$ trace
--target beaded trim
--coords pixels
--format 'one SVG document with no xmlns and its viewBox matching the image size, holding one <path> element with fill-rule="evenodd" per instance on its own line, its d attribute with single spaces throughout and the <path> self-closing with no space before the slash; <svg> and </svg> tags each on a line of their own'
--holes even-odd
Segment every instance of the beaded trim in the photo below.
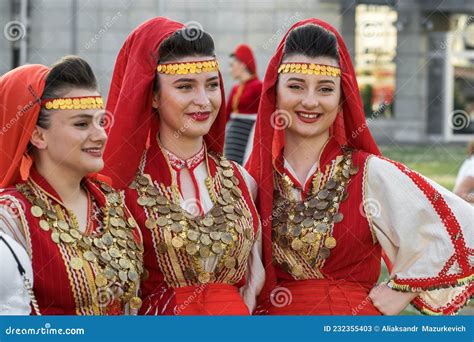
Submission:
<svg viewBox="0 0 474 342">
<path fill-rule="evenodd" d="M 181 170 L 184 168 L 192 169 L 199 165 L 205 158 L 205 151 L 204 144 L 203 146 L 199 152 L 195 155 L 185 160 L 180 158 L 170 151 L 162 147 L 162 150 L 165 152 L 172 167 L 176 169 Z"/>
<path fill-rule="evenodd" d="M 41 105 L 48 110 L 55 110 L 62 109 L 60 110 L 84 109 L 104 109 L 104 104 L 103 100 L 101 96 L 93 96 L 95 97 L 87 96 L 82 97 L 74 97 L 47 99 L 42 99 Z"/>
<path fill-rule="evenodd" d="M 391 163 L 411 179 L 414 184 L 420 189 L 429 201 L 439 217 L 451 239 L 451 240 L 459 266 L 462 270 L 462 276 L 472 273 L 472 268 L 469 263 L 469 256 L 472 254 L 468 251 L 460 224 L 456 217 L 442 195 L 428 182 L 418 173 L 409 169 L 402 164 L 383 157 L 381 158 Z M 400 285 L 418 283 L 423 289 L 434 283 L 436 284 L 446 282 L 449 284 L 453 281 L 458 281 L 460 275 L 447 275 L 446 271 L 442 271 L 436 278 L 408 279 L 397 279 L 396 282 Z"/>
<path fill-rule="evenodd" d="M 363 174 L 362 198 L 363 200 L 364 210 L 372 237 L 373 242 L 375 245 L 378 241 L 375 231 L 376 231 L 374 225 L 373 219 L 370 210 L 366 210 L 365 205 L 369 203 L 367 196 L 368 192 L 368 163 L 373 156 L 374 155 L 371 155 L 366 158 Z"/>
<path fill-rule="evenodd" d="M 321 64 L 305 63 L 282 63 L 278 69 L 278 73 L 293 73 L 310 74 L 326 76 L 341 77 L 341 69 L 337 67 L 326 65 Z"/>
<path fill-rule="evenodd" d="M 461 309 L 469 303 L 473 296 L 474 284 L 471 284 L 464 290 L 456 296 L 448 303 L 440 307 L 434 307 L 425 301 L 421 296 L 417 296 L 411 303 L 419 312 L 425 315 L 455 315 Z"/>
<path fill-rule="evenodd" d="M 170 63 L 166 64 L 159 64 L 157 67 L 157 73 L 173 75 L 178 74 L 197 74 L 206 72 L 219 71 L 217 59 L 210 60 L 193 62 Z"/>
</svg>

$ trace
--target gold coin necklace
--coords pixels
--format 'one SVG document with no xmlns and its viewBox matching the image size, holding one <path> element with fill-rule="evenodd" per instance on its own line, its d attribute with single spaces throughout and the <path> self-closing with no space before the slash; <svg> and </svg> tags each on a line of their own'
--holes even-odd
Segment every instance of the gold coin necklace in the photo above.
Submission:
<svg viewBox="0 0 474 342">
<path fill-rule="evenodd" d="M 73 270 L 81 270 L 87 262 L 93 264 L 98 271 L 94 279 L 95 286 L 106 289 L 115 285 L 118 281 L 123 292 L 122 298 L 125 302 L 129 302 L 133 309 L 138 309 L 137 304 L 141 300 L 134 297 L 140 275 L 143 271 L 143 247 L 135 242 L 132 230 L 136 228 L 136 224 L 132 217 L 125 220 L 125 214 L 121 204 L 119 195 L 109 186 L 105 183 L 97 182 L 103 191 L 107 199 L 106 207 L 102 210 L 104 217 L 103 221 L 104 227 L 102 234 L 91 236 L 86 235 L 91 223 L 92 200 L 89 192 L 85 188 L 88 198 L 88 217 L 86 230 L 84 234 L 81 233 L 76 215 L 64 207 L 68 214 L 70 225 L 66 220 L 60 204 L 49 204 L 34 194 L 33 188 L 38 188 L 31 181 L 23 184 L 18 184 L 17 188 L 28 200 L 32 205 L 30 211 L 32 215 L 38 219 L 40 228 L 46 232 L 51 232 L 51 239 L 56 245 L 63 244 L 76 251 L 74 256 L 70 258 L 69 265 Z"/>
<path fill-rule="evenodd" d="M 276 176 L 277 180 L 276 185 L 280 182 L 284 195 L 276 188 L 274 192 L 274 199 L 272 219 L 272 239 L 280 248 L 287 249 L 304 255 L 312 268 L 320 261 L 326 259 L 331 255 L 330 250 L 336 247 L 337 241 L 332 235 L 332 227 L 343 220 L 343 214 L 338 211 L 341 202 L 347 198 L 347 187 L 351 175 L 358 173 L 358 167 L 352 164 L 352 152 L 346 148 L 344 154 L 337 166 L 335 173 L 318 192 L 313 188 L 310 196 L 302 201 L 296 201 L 292 191 L 294 185 L 290 178 L 277 172 Z M 301 265 L 290 265 L 285 262 L 281 267 L 297 277 L 301 276 L 303 272 Z M 318 170 L 313 177 L 320 177 Z M 313 178 L 312 184 L 314 188 L 316 182 Z"/>
<path fill-rule="evenodd" d="M 216 272 L 206 272 L 202 266 L 202 261 L 212 256 L 219 257 L 217 271 L 223 268 L 232 269 L 237 267 L 237 260 L 232 254 L 233 246 L 241 229 L 237 222 L 244 217 L 250 217 L 250 213 L 246 210 L 241 210 L 234 205 L 242 198 L 242 193 L 239 187 L 239 181 L 235 174 L 231 163 L 221 155 L 217 167 L 217 174 L 223 186 L 219 193 L 215 191 L 209 165 L 208 154 L 205 145 L 205 157 L 207 170 L 209 175 L 205 181 L 206 186 L 214 206 L 205 216 L 194 216 L 181 207 L 179 190 L 176 178 L 165 152 L 158 141 L 161 150 L 168 166 L 172 179 L 171 190 L 172 194 L 171 198 L 160 195 L 158 190 L 144 174 L 144 167 L 146 163 L 146 151 L 143 157 L 137 176 L 131 187 L 139 192 L 137 203 L 155 215 L 150 214 L 145 223 L 146 227 L 151 230 L 159 228 L 171 232 L 172 238 L 170 243 L 162 242 L 158 244 L 157 249 L 160 254 L 167 253 L 170 248 L 183 251 L 193 260 L 193 268 L 186 268 L 183 273 L 186 280 L 190 282 L 208 283 L 215 280 Z M 253 239 L 253 231 L 247 227 L 244 232 L 244 238 L 249 240 Z"/>
</svg>

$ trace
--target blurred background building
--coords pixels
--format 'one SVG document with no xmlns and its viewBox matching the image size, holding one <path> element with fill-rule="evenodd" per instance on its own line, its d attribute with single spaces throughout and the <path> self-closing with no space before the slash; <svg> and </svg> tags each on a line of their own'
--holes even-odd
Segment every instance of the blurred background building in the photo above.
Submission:
<svg viewBox="0 0 474 342">
<path fill-rule="evenodd" d="M 106 98 L 117 54 L 130 31 L 144 21 L 155 16 L 166 16 L 190 25 L 202 28 L 214 37 L 227 91 L 231 89 L 232 80 L 229 73 L 229 55 L 239 43 L 248 43 L 254 48 L 258 63 L 258 73 L 263 78 L 267 63 L 284 34 L 293 23 L 308 17 L 317 17 L 329 22 L 341 32 L 352 54 L 369 126 L 379 143 L 412 142 L 416 143 L 466 141 L 474 136 L 474 1 L 470 0 L 367 0 L 363 1 L 343 0 L 242 0 L 37 0 L 5 0 L 0 2 L 0 22 L 3 32 L 0 42 L 0 74 L 25 63 L 40 63 L 49 65 L 66 54 L 77 54 L 87 59 L 95 70 L 102 92 Z"/>
</svg>

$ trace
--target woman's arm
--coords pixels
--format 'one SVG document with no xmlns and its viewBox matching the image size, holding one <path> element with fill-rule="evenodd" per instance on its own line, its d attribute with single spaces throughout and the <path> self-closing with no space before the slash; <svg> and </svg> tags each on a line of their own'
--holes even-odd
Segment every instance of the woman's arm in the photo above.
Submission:
<svg viewBox="0 0 474 342">
<path fill-rule="evenodd" d="M 466 201 L 470 203 L 474 204 L 474 177 L 470 176 L 464 178 L 464 179 L 460 184 L 458 188 L 456 189 L 455 194 L 462 198 Z"/>
<path fill-rule="evenodd" d="M 474 208 L 466 202 L 444 188 L 401 164 L 380 157 L 371 157 L 367 163 L 364 178 L 364 210 L 374 235 L 392 264 L 389 284 L 375 287 L 371 295 L 375 305 L 384 314 L 397 314 L 411 301 L 419 310 L 426 314 L 454 314 L 466 303 L 473 291 L 473 254 L 474 236 L 473 232 Z"/>
</svg>

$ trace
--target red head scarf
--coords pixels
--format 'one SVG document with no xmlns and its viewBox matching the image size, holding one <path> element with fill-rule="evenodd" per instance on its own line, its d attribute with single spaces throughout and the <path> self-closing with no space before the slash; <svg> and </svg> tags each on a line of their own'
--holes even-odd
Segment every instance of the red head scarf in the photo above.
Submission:
<svg viewBox="0 0 474 342">
<path fill-rule="evenodd" d="M 44 90 L 46 77 L 50 70 L 45 65 L 27 65 L 19 67 L 7 73 L 0 78 L 0 126 L 0 188 L 5 188 L 14 185 L 22 179 L 26 179 L 29 173 L 29 169 L 32 163 L 30 157 L 25 154 L 32 133 L 36 125 L 41 106 L 41 97 Z"/>
<path fill-rule="evenodd" d="M 237 46 L 236 50 L 234 51 L 232 55 L 245 64 L 247 68 L 252 75 L 256 75 L 257 74 L 255 58 L 251 49 L 249 45 L 244 44 L 240 44 L 242 45 Z"/>
<path fill-rule="evenodd" d="M 319 25 L 335 34 L 337 38 L 339 56 L 342 75 L 341 83 L 343 104 L 341 113 L 339 113 L 331 130 L 332 134 L 341 145 L 345 145 L 374 154 L 381 154 L 367 126 L 355 73 L 348 51 L 342 38 L 334 28 L 325 22 L 317 19 L 305 19 L 292 26 L 278 46 L 277 50 L 270 62 L 263 83 L 262 94 L 260 102 L 253 148 L 247 167 L 249 171 L 256 180 L 259 186 L 257 204 L 262 220 L 264 247 L 263 251 L 267 280 L 261 296 L 265 298 L 276 284 L 275 270 L 272 265 L 271 220 L 273 192 L 273 158 L 279 155 L 284 145 L 284 130 L 275 129 L 272 115 L 276 109 L 276 85 L 278 78 L 278 68 L 282 61 L 286 37 L 294 28 L 309 24 Z"/>
<path fill-rule="evenodd" d="M 145 22 L 135 29 L 128 37 L 120 51 L 116 62 L 106 109 L 113 114 L 114 125 L 111 125 L 105 156 L 106 167 L 103 172 L 111 177 L 116 188 L 124 188 L 132 181 L 138 168 L 141 157 L 147 146 L 147 142 L 156 143 L 155 137 L 159 129 L 159 121 L 152 107 L 153 86 L 159 57 L 158 51 L 162 42 L 176 31 L 184 28 L 182 24 L 163 17 L 156 17 Z M 224 141 L 225 124 L 226 124 L 223 82 L 219 72 L 222 100 L 222 105 L 217 117 L 209 132 L 204 138 L 209 151 L 222 153 Z M 169 173 L 163 172 L 163 177 L 160 181 L 167 185 L 172 181 Z"/>
</svg>

